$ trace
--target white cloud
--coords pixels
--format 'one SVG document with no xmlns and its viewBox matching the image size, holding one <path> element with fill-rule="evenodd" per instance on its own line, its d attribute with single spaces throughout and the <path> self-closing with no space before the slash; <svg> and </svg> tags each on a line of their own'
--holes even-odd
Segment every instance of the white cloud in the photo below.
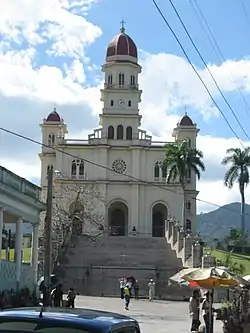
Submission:
<svg viewBox="0 0 250 333">
<path fill-rule="evenodd" d="M 94 42 L 96 38 L 100 36 L 101 32 L 100 28 L 88 21 L 85 17 L 75 14 L 69 10 L 73 7 L 77 7 L 86 11 L 89 6 L 96 1 L 91 0 L 79 1 L 73 1 L 66 0 L 62 1 L 58 0 L 45 0 L 41 1 L 25 0 L 0 0 L 1 11 L 0 22 L 0 32 L 3 36 L 3 43 L 7 41 L 11 43 L 22 44 L 24 41 L 30 45 L 44 44 L 48 43 L 47 53 L 56 56 L 61 56 L 63 55 L 75 57 L 84 57 L 84 47 Z"/>
<path fill-rule="evenodd" d="M 24 0 L 0 0 L 0 6 L 5 14 L 0 16 L 0 32 L 5 37 L 0 45 L 0 100 L 2 125 L 38 139 L 40 135 L 38 124 L 50 112 L 55 102 L 69 125 L 70 136 L 82 136 L 94 127 L 98 126 L 98 115 L 101 111 L 100 92 L 101 82 L 98 76 L 94 87 L 87 86 L 86 77 L 86 70 L 91 71 L 95 74 L 96 69 L 85 55 L 85 48 L 100 35 L 101 30 L 88 21 L 85 17 L 79 16 L 80 11 L 85 12 L 95 0 L 70 1 L 66 0 L 46 0 L 39 2 Z M 143 70 L 140 81 L 143 92 L 140 109 L 143 116 L 143 127 L 149 130 L 160 141 L 171 141 L 172 130 L 180 118 L 176 110 L 187 105 L 206 117 L 218 116 L 218 112 L 211 102 L 208 95 L 189 65 L 184 59 L 171 54 L 151 55 L 143 52 L 142 62 Z M 200 191 L 199 198 L 219 204 L 223 204 L 240 199 L 237 187 L 230 191 L 224 187 L 222 179 L 224 170 L 220 162 L 227 148 L 239 145 L 236 139 L 217 138 L 201 135 L 198 139 L 198 147 L 204 152 L 207 171 L 198 187 Z M 36 155 L 40 148 L 30 144 L 28 148 L 23 141 L 8 139 L 1 134 L 0 138 L 1 164 L 24 177 L 40 178 L 40 163 Z M 236 86 L 246 92 L 250 92 L 250 60 L 241 60 L 237 61 L 228 61 L 218 66 L 210 64 L 210 68 L 224 92 L 235 91 L 235 84 L 228 79 L 229 73 L 233 75 Z M 38 43 L 46 44 L 45 51 L 53 57 L 60 55 L 67 55 L 67 63 L 60 69 L 56 64 L 48 66 L 45 62 L 38 66 L 35 60 L 40 57 L 35 48 Z M 218 97 L 218 91 L 204 69 L 198 69 L 214 96 Z M 25 40 L 29 47 L 21 51 L 14 48 L 10 50 L 8 43 L 13 41 L 19 45 Z M 211 205 L 199 203 L 200 212 L 215 209 Z M 250 198 L 250 192 L 247 190 L 247 198 Z M 15 114 L 15 122 L 13 122 L 13 110 Z"/>
</svg>

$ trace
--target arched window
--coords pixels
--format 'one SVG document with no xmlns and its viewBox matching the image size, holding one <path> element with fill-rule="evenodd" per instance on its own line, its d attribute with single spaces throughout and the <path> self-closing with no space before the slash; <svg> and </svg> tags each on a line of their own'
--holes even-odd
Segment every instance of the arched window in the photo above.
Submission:
<svg viewBox="0 0 250 333">
<path fill-rule="evenodd" d="M 109 126 L 108 129 L 108 139 L 114 139 L 114 127 L 113 126 Z"/>
<path fill-rule="evenodd" d="M 80 177 L 83 178 L 84 176 L 84 161 L 80 159 L 76 159 L 72 161 L 71 168 L 71 174 L 72 178 L 76 178 Z"/>
<path fill-rule="evenodd" d="M 191 203 L 192 202 L 188 201 L 186 203 L 186 208 L 187 210 L 191 210 Z"/>
<path fill-rule="evenodd" d="M 114 101 L 112 99 L 110 102 L 111 107 L 112 106 L 114 105 Z"/>
<path fill-rule="evenodd" d="M 187 136 L 186 141 L 188 146 L 190 149 L 192 145 L 191 138 L 188 138 Z"/>
<path fill-rule="evenodd" d="M 157 162 L 155 163 L 154 172 L 154 178 L 159 178 L 160 176 L 160 169 L 159 162 Z"/>
<path fill-rule="evenodd" d="M 128 101 L 128 106 L 131 107 L 131 100 Z"/>
<path fill-rule="evenodd" d="M 132 127 L 130 126 L 129 125 L 126 129 L 126 139 L 128 140 L 132 140 Z"/>
<path fill-rule="evenodd" d="M 55 143 L 55 135 L 53 134 L 49 134 L 48 139 L 48 144 L 49 146 L 53 146 Z"/>
<path fill-rule="evenodd" d="M 124 84 L 124 80 L 125 82 L 124 78 L 124 74 L 123 73 L 119 73 L 118 83 L 119 82 L 118 84 L 121 86 L 125 85 Z"/>
<path fill-rule="evenodd" d="M 186 179 L 187 183 L 190 183 L 191 181 L 191 169 L 188 169 L 186 172 Z"/>
<path fill-rule="evenodd" d="M 188 219 L 186 221 L 186 229 L 187 231 L 191 231 L 192 229 L 191 221 Z"/>
<path fill-rule="evenodd" d="M 112 75 L 110 75 L 112 74 L 108 75 L 108 85 L 112 85 Z"/>
<path fill-rule="evenodd" d="M 82 177 L 84 176 L 84 163 L 82 160 L 79 165 L 79 176 Z"/>
<path fill-rule="evenodd" d="M 71 175 L 72 177 L 76 177 L 77 171 L 77 164 L 76 160 L 74 160 L 72 161 L 71 170 Z"/>
<path fill-rule="evenodd" d="M 53 165 L 51 164 L 50 163 L 47 167 L 47 173 L 48 175 L 48 171 L 52 168 L 53 171 Z"/>
<path fill-rule="evenodd" d="M 135 85 L 135 77 L 136 76 L 132 75 L 130 77 L 130 83 L 131 85 Z"/>
<path fill-rule="evenodd" d="M 167 176 L 167 168 L 162 166 L 162 178 L 166 178 Z"/>
<path fill-rule="evenodd" d="M 117 128 L 117 139 L 123 140 L 123 126 L 122 125 L 118 125 Z"/>
</svg>

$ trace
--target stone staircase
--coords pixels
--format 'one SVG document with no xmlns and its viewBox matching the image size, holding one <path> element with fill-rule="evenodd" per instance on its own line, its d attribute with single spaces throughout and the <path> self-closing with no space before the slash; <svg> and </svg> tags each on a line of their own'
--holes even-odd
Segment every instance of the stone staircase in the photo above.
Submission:
<svg viewBox="0 0 250 333">
<path fill-rule="evenodd" d="M 146 296 L 148 293 L 147 285 L 150 278 L 154 278 L 156 285 L 156 292 L 159 297 L 163 299 L 168 283 L 168 278 L 182 268 L 182 260 L 176 256 L 176 252 L 172 248 L 165 238 L 144 237 L 134 236 L 121 237 L 109 236 L 101 236 L 94 241 L 85 236 L 81 235 L 72 237 L 71 247 L 69 247 L 66 255 L 62 257 L 56 269 L 56 274 L 61 277 L 65 289 L 74 286 L 77 291 L 81 294 L 96 296 L 112 296 L 119 295 L 119 285 L 118 281 L 121 276 L 132 276 L 139 280 L 140 286 L 140 294 Z"/>
<path fill-rule="evenodd" d="M 210 256 L 203 256 L 203 247 L 202 243 L 198 237 L 186 234 L 178 224 L 172 219 L 166 220 L 166 233 L 165 237 L 142 237 L 139 235 L 123 236 L 100 236 L 94 240 L 84 235 L 72 236 L 69 241 L 65 243 L 63 247 L 64 251 L 60 251 L 54 272 L 60 277 L 65 289 L 65 290 L 73 286 L 77 292 L 84 295 L 99 296 L 119 296 L 119 278 L 123 276 L 127 277 L 131 276 L 139 280 L 141 296 L 148 296 L 148 282 L 151 277 L 156 281 L 156 294 L 158 298 L 165 299 L 173 292 L 175 296 L 178 292 L 180 297 L 189 294 L 190 290 L 186 293 L 183 288 L 168 287 L 169 278 L 184 267 L 206 267 L 214 265 L 214 259 Z"/>
</svg>

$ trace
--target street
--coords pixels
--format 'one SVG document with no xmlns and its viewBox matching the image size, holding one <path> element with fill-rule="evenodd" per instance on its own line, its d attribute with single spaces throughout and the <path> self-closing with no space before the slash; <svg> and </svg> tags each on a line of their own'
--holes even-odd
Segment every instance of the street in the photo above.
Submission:
<svg viewBox="0 0 250 333">
<path fill-rule="evenodd" d="M 92 297 L 78 296 L 76 302 L 77 307 L 98 309 L 108 311 L 124 314 L 132 317 L 139 321 L 141 327 L 142 333 L 150 333 L 154 332 L 159 333 L 167 332 L 186 333 L 190 331 L 190 319 L 188 313 L 188 302 L 154 301 L 156 302 L 151 303 L 147 300 L 142 300 L 136 301 L 132 299 L 129 312 L 125 310 L 123 301 L 116 298 L 108 298 Z M 214 333 L 221 333 L 221 321 L 215 321 L 215 328 Z"/>
</svg>

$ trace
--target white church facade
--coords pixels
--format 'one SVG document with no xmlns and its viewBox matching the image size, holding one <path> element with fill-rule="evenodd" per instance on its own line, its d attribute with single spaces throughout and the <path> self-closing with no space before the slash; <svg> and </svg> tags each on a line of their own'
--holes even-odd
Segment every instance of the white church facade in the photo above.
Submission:
<svg viewBox="0 0 250 333">
<path fill-rule="evenodd" d="M 101 67 L 104 74 L 105 82 L 100 94 L 103 105 L 100 115 L 100 127 L 96 129 L 89 135 L 87 140 L 67 139 L 67 125 L 55 109 L 41 124 L 43 146 L 40 154 L 41 164 L 41 183 L 43 199 L 46 199 L 47 183 L 47 169 L 49 165 L 53 165 L 54 170 L 59 170 L 63 177 L 55 181 L 55 186 L 65 187 L 71 180 L 75 183 L 94 183 L 99 185 L 105 198 L 105 205 L 103 213 L 105 217 L 105 226 L 111 228 L 117 228 L 117 235 L 130 235 L 134 228 L 138 236 L 150 236 L 161 237 L 165 236 L 165 219 L 171 215 L 183 224 L 182 217 L 183 197 L 181 187 L 179 183 L 166 184 L 166 173 L 160 168 L 161 162 L 164 158 L 165 142 L 155 142 L 146 131 L 141 129 L 141 116 L 139 112 L 139 105 L 142 93 L 139 86 L 139 76 L 142 68 L 138 63 L 137 47 L 134 42 L 125 32 L 123 27 L 119 33 L 108 45 L 105 64 Z M 191 146 L 196 148 L 197 127 L 188 116 L 184 115 L 173 131 L 173 140 L 189 138 Z M 192 175 L 187 184 L 187 218 L 193 230 L 195 230 L 196 218 L 196 177 Z M 69 207 L 72 202 L 70 199 L 64 204 Z M 86 163 L 85 159 L 93 162 L 95 164 Z"/>
</svg>

